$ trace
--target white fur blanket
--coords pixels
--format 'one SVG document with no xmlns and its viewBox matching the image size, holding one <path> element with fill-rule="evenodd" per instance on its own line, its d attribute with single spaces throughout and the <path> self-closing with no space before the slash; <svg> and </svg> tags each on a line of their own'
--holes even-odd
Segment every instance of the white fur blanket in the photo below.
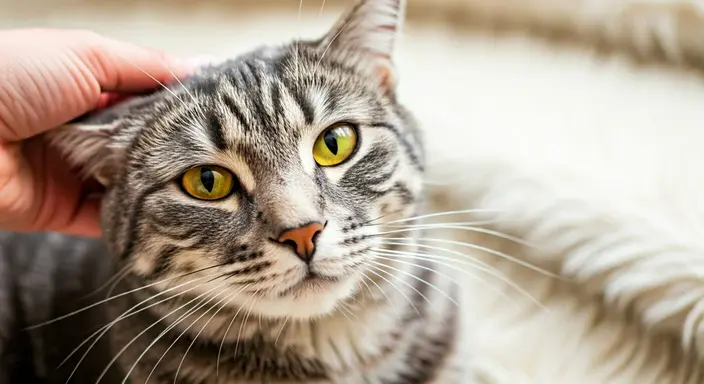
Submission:
<svg viewBox="0 0 704 384">
<path fill-rule="evenodd" d="M 467 58 L 464 71 L 434 79 L 422 88 L 435 96 L 435 107 L 464 112 L 439 120 L 436 111 L 427 111 L 426 120 L 434 167 L 431 183 L 438 203 L 447 209 L 488 209 L 475 215 L 475 219 L 493 221 L 485 227 L 505 235 L 464 232 L 465 240 L 491 250 L 473 249 L 494 271 L 479 275 L 470 311 L 478 320 L 477 367 L 489 383 L 704 383 L 700 361 L 704 351 L 704 217 L 702 192 L 704 155 L 699 146 L 704 136 L 704 88 L 697 73 L 704 63 L 704 9 L 688 2 L 514 0 L 502 2 L 462 1 L 469 15 L 490 25 L 542 32 L 552 42 L 548 46 L 511 37 L 481 52 L 489 56 Z M 510 256 L 542 268 L 542 273 L 505 259 Z M 604 46 L 624 56 L 602 56 Z M 531 245 L 520 244 L 504 235 L 520 237 Z M 554 49 L 557 36 L 563 44 Z"/>
</svg>

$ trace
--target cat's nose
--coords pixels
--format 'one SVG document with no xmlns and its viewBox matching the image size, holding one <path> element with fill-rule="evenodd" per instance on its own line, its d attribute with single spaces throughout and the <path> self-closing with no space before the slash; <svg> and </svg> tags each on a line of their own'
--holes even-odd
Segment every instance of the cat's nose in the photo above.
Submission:
<svg viewBox="0 0 704 384">
<path fill-rule="evenodd" d="M 286 230 L 278 237 L 277 241 L 282 244 L 291 246 L 302 260 L 309 263 L 312 259 L 315 251 L 317 237 L 324 230 L 324 225 L 317 222 L 313 222 L 302 226 Z"/>
</svg>

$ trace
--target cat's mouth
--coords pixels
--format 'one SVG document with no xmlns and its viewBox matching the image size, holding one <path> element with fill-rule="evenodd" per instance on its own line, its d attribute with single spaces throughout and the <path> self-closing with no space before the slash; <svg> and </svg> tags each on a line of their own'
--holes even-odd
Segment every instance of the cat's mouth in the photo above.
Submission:
<svg viewBox="0 0 704 384">
<path fill-rule="evenodd" d="M 311 271 L 306 274 L 299 282 L 282 292 L 280 296 L 297 296 L 308 293 L 309 294 L 323 291 L 332 286 L 341 280 L 337 277 L 322 275 L 316 272 Z"/>
</svg>

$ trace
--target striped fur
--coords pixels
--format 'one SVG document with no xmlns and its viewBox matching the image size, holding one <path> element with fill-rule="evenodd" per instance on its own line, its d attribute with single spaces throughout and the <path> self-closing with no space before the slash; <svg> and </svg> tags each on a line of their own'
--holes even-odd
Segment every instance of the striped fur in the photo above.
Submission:
<svg viewBox="0 0 704 384">
<path fill-rule="evenodd" d="M 102 213 L 105 244 L 121 272 L 118 289 L 133 292 L 110 302 L 106 318 L 118 320 L 109 329 L 111 350 L 97 366 L 118 370 L 110 373 L 129 382 L 234 383 L 274 382 L 399 383 L 466 382 L 465 331 L 460 327 L 459 290 L 452 268 L 394 257 L 392 252 L 419 252 L 413 240 L 420 230 L 402 232 L 409 241 L 404 245 L 389 245 L 384 232 L 398 230 L 391 222 L 423 213 L 422 181 L 424 158 L 420 135 L 411 114 L 396 99 L 392 52 L 405 9 L 403 0 L 367 0 L 358 2 L 322 39 L 262 48 L 215 66 L 204 68 L 183 83 L 93 116 L 89 116 L 51 133 L 49 138 L 75 164 L 107 186 Z M 231 170 L 237 177 L 237 191 L 226 199 L 208 203 L 190 198 L 179 189 L 176 181 L 188 168 L 211 163 Z M 318 168 L 312 157 L 312 143 L 323 130 L 338 122 L 352 123 L 360 134 L 360 145 L 350 159 L 336 167 Z M 309 268 L 288 248 L 271 241 L 282 231 L 311 221 L 326 222 L 310 268 L 329 282 L 297 289 Z M 69 248 L 81 246 L 82 240 L 63 238 L 57 241 Z M 92 381 L 109 382 L 98 370 L 84 374 Z M 12 242 L 28 241 L 14 235 Z"/>
</svg>

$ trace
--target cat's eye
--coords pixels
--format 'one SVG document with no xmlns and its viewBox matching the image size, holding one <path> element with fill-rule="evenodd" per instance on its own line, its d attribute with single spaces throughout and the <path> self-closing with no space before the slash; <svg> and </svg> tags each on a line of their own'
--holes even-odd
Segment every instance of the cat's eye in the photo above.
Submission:
<svg viewBox="0 0 704 384">
<path fill-rule="evenodd" d="M 349 158 L 355 150 L 358 144 L 358 137 L 356 129 L 352 125 L 340 123 L 330 127 L 320 134 L 316 140 L 313 147 L 313 155 L 316 162 L 321 166 L 332 166 L 340 164 Z"/>
<path fill-rule="evenodd" d="M 221 167 L 208 165 L 191 168 L 182 176 L 181 183 L 183 190 L 192 197 L 202 200 L 217 200 L 228 196 L 231 192 L 235 183 L 235 178 L 231 172 Z"/>
</svg>

